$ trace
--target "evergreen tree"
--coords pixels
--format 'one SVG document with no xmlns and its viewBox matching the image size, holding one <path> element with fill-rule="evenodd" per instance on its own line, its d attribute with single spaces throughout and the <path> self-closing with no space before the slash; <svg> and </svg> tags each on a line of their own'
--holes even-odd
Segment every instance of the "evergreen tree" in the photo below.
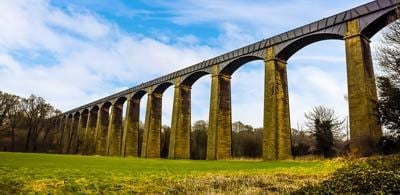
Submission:
<svg viewBox="0 0 400 195">
<path fill-rule="evenodd" d="M 316 142 L 316 148 L 319 152 L 323 154 L 325 158 L 332 157 L 335 153 L 334 149 L 334 145 L 339 133 L 342 128 L 344 121 L 339 120 L 339 118 L 335 116 L 334 110 L 320 106 L 313 108 L 313 111 L 304 114 L 307 120 L 306 124 L 309 129 L 312 133 L 315 138 Z"/>
</svg>

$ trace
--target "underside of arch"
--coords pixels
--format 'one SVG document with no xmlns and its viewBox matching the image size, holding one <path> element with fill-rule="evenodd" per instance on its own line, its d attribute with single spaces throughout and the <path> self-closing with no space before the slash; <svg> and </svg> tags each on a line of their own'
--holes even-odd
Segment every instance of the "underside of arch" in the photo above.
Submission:
<svg viewBox="0 0 400 195">
<path fill-rule="evenodd" d="M 339 34 L 327 33 L 318 33 L 320 34 L 315 34 L 304 37 L 297 40 L 288 45 L 281 50 L 276 56 L 279 59 L 286 61 L 297 52 L 303 48 L 313 43 L 325 40 L 343 40 L 343 36 Z"/>
<path fill-rule="evenodd" d="M 172 84 L 173 86 L 173 84 L 169 82 L 164 82 L 166 83 L 163 83 L 159 85 L 157 85 L 157 86 L 153 91 L 153 93 L 159 94 L 163 94 L 166 89 L 168 89 Z"/>
<path fill-rule="evenodd" d="M 115 104 L 120 105 L 124 104 L 124 103 L 127 99 L 127 98 L 123 96 L 119 98 L 118 98 L 116 102 L 115 103 Z"/>
<path fill-rule="evenodd" d="M 80 112 L 78 111 L 74 114 L 74 118 L 79 117 L 80 116 Z"/>
<path fill-rule="evenodd" d="M 89 110 L 87 109 L 85 109 L 82 111 L 82 115 L 88 114 Z"/>
<path fill-rule="evenodd" d="M 236 59 L 225 66 L 221 69 L 220 74 L 229 75 L 231 75 L 238 69 L 243 65 L 249 62 L 257 60 L 262 60 L 264 59 L 257 56 L 244 56 L 237 59 Z"/>
<path fill-rule="evenodd" d="M 141 90 L 137 92 L 135 92 L 135 93 L 132 97 L 131 99 L 136 100 L 140 100 L 147 92 L 145 90 Z"/>
<path fill-rule="evenodd" d="M 369 38 L 373 37 L 374 35 L 387 26 L 393 22 L 399 19 L 400 19 L 400 7 L 393 9 L 383 14 L 375 20 L 374 21 L 369 23 L 366 27 L 361 30 L 361 34 L 362 34 Z"/>
<path fill-rule="evenodd" d="M 210 74 L 209 72 L 203 71 L 199 71 L 194 73 L 193 73 L 185 78 L 184 79 L 181 83 L 181 85 L 190 86 L 192 86 L 197 80 L 206 75 Z"/>
<path fill-rule="evenodd" d="M 96 105 L 94 106 L 90 109 L 90 112 L 97 112 L 99 109 L 100 108 Z"/>
<path fill-rule="evenodd" d="M 102 104 L 101 108 L 104 109 L 109 109 L 107 108 L 111 107 L 112 103 L 110 102 L 106 102 Z"/>
</svg>

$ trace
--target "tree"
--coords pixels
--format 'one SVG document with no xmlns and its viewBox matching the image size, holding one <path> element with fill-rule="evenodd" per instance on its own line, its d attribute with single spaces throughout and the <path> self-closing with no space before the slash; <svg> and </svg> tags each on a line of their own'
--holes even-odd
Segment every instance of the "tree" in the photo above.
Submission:
<svg viewBox="0 0 400 195">
<path fill-rule="evenodd" d="M 166 125 L 163 125 L 161 130 L 160 141 L 161 141 L 160 146 L 160 154 L 161 158 L 167 158 L 168 156 L 169 149 L 170 135 L 170 127 Z"/>
<path fill-rule="evenodd" d="M 194 123 L 192 127 L 191 135 L 190 150 L 190 158 L 193 159 L 205 159 L 206 157 L 207 143 L 207 130 L 208 126 L 207 122 L 203 120 L 199 120 Z"/>
<path fill-rule="evenodd" d="M 4 93 L 0 91 L 0 130 L 2 130 L 3 129 L 11 109 L 17 104 L 18 104 L 19 98 L 18 96 L 13 95 L 6 93 Z"/>
<path fill-rule="evenodd" d="M 20 97 L 11 94 L 5 93 L 4 93 L 0 91 L 0 130 L 4 131 L 9 129 L 8 133 L 9 131 L 11 135 L 11 151 L 15 151 L 15 143 L 16 135 L 15 131 L 18 125 L 19 125 L 22 118 L 22 115 L 20 107 Z"/>
<path fill-rule="evenodd" d="M 47 104 L 43 98 L 35 96 L 36 95 L 32 95 L 27 99 L 23 99 L 22 104 L 23 110 L 25 114 L 25 120 L 27 127 L 28 133 L 27 131 L 27 136 L 25 146 L 25 151 L 29 151 L 31 146 L 34 153 L 37 149 L 37 141 L 39 137 L 41 132 L 44 128 L 46 121 L 50 116 L 50 114 L 54 108 L 49 104 Z"/>
<path fill-rule="evenodd" d="M 21 105 L 20 101 L 21 99 L 19 97 L 15 96 L 15 100 L 13 105 L 9 111 L 8 116 L 7 124 L 11 131 L 11 151 L 15 151 L 16 147 L 16 129 L 22 125 L 22 122 L 24 118 L 24 114 Z"/>
<path fill-rule="evenodd" d="M 319 152 L 323 154 L 325 158 L 333 156 L 335 151 L 333 149 L 335 143 L 335 139 L 337 138 L 344 123 L 344 120 L 340 120 L 335 114 L 334 110 L 321 106 L 313 107 L 313 111 L 305 113 L 306 120 L 306 125 L 312 133 L 316 140 L 316 148 Z"/>
<path fill-rule="evenodd" d="M 313 139 L 313 135 L 306 131 L 301 131 L 296 129 L 292 129 L 291 132 L 292 152 L 292 154 L 294 157 L 307 155 L 311 153 L 311 147 L 314 147 L 315 145 L 315 140 Z"/>
<path fill-rule="evenodd" d="M 383 73 L 384 74 L 377 78 L 380 99 L 379 100 L 379 109 L 381 120 L 384 126 L 388 129 L 395 134 L 400 135 L 400 21 L 396 21 L 391 25 L 389 26 L 387 31 L 383 34 L 382 45 L 378 49 L 378 58 L 379 66 Z"/>
<path fill-rule="evenodd" d="M 46 150 L 44 151 L 49 151 L 50 148 L 54 150 L 56 150 L 57 146 L 57 134 L 60 134 L 59 124 L 62 112 L 59 110 L 52 108 L 49 111 L 48 116 L 45 120 L 45 122 L 43 130 L 43 136 L 41 146 Z"/>
</svg>

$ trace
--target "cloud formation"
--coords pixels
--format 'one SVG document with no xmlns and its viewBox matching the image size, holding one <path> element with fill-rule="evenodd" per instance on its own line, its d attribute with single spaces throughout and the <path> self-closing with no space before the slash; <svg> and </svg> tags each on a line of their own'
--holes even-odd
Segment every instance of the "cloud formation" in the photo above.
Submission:
<svg viewBox="0 0 400 195">
<path fill-rule="evenodd" d="M 152 6 L 157 6 L 161 11 L 130 7 L 118 1 L 117 6 L 112 9 L 118 17 L 128 17 L 132 23 L 140 22 L 135 16 L 151 16 L 150 21 L 172 23 L 176 26 L 188 28 L 194 26 L 217 32 L 210 37 L 205 38 L 198 34 L 186 32 L 182 29 L 157 29 L 151 33 L 128 30 L 95 10 L 89 10 L 91 6 L 81 7 L 77 0 L 73 6 L 58 7 L 48 0 L 29 0 L 23 1 L 5 0 L 0 2 L 0 25 L 4 27 L 0 32 L 0 90 L 27 97 L 32 93 L 43 97 L 58 108 L 65 111 L 138 84 L 236 48 L 267 37 L 336 13 L 366 2 L 359 0 L 350 2 L 343 0 L 336 1 L 334 6 L 328 2 L 304 0 L 293 0 L 281 2 L 267 1 L 227 1 L 195 0 L 169 2 L 156 0 L 151 2 Z M 303 113 L 314 106 L 322 104 L 334 108 L 343 118 L 347 113 L 347 105 L 343 97 L 347 93 L 345 69 L 345 61 L 343 43 L 339 41 L 316 44 L 304 49 L 289 60 L 288 67 L 292 126 L 296 127 L 297 122 L 302 123 L 304 119 Z M 263 84 L 264 72 L 262 62 L 253 62 L 242 67 L 232 76 L 232 99 L 233 121 L 239 120 L 257 127 L 262 126 L 263 110 Z M 208 119 L 210 91 L 210 77 L 206 76 L 194 84 L 192 91 L 192 121 Z M 169 88 L 164 95 L 163 110 L 163 124 L 170 125 L 173 92 L 173 88 Z M 97 9 L 106 9 L 115 2 L 104 1 Z M 146 102 L 144 97 L 141 108 L 143 120 Z"/>
</svg>

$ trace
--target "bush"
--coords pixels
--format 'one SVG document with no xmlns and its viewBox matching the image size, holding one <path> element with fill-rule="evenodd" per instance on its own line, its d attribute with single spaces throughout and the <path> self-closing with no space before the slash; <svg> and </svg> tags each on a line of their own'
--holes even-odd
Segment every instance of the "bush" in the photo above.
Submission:
<svg viewBox="0 0 400 195">
<path fill-rule="evenodd" d="M 365 194 L 363 193 L 378 194 L 400 194 L 400 155 L 390 155 L 392 156 L 377 157 L 373 157 L 367 160 L 359 160 L 351 163 L 347 166 L 336 171 L 330 179 L 324 181 L 319 184 L 305 187 L 295 192 L 295 194 L 316 194 L 351 193 L 358 193 Z"/>
<path fill-rule="evenodd" d="M 400 151 L 400 139 L 393 136 L 382 136 L 378 143 L 378 147 L 381 154 L 385 155 L 399 153 Z"/>
</svg>

